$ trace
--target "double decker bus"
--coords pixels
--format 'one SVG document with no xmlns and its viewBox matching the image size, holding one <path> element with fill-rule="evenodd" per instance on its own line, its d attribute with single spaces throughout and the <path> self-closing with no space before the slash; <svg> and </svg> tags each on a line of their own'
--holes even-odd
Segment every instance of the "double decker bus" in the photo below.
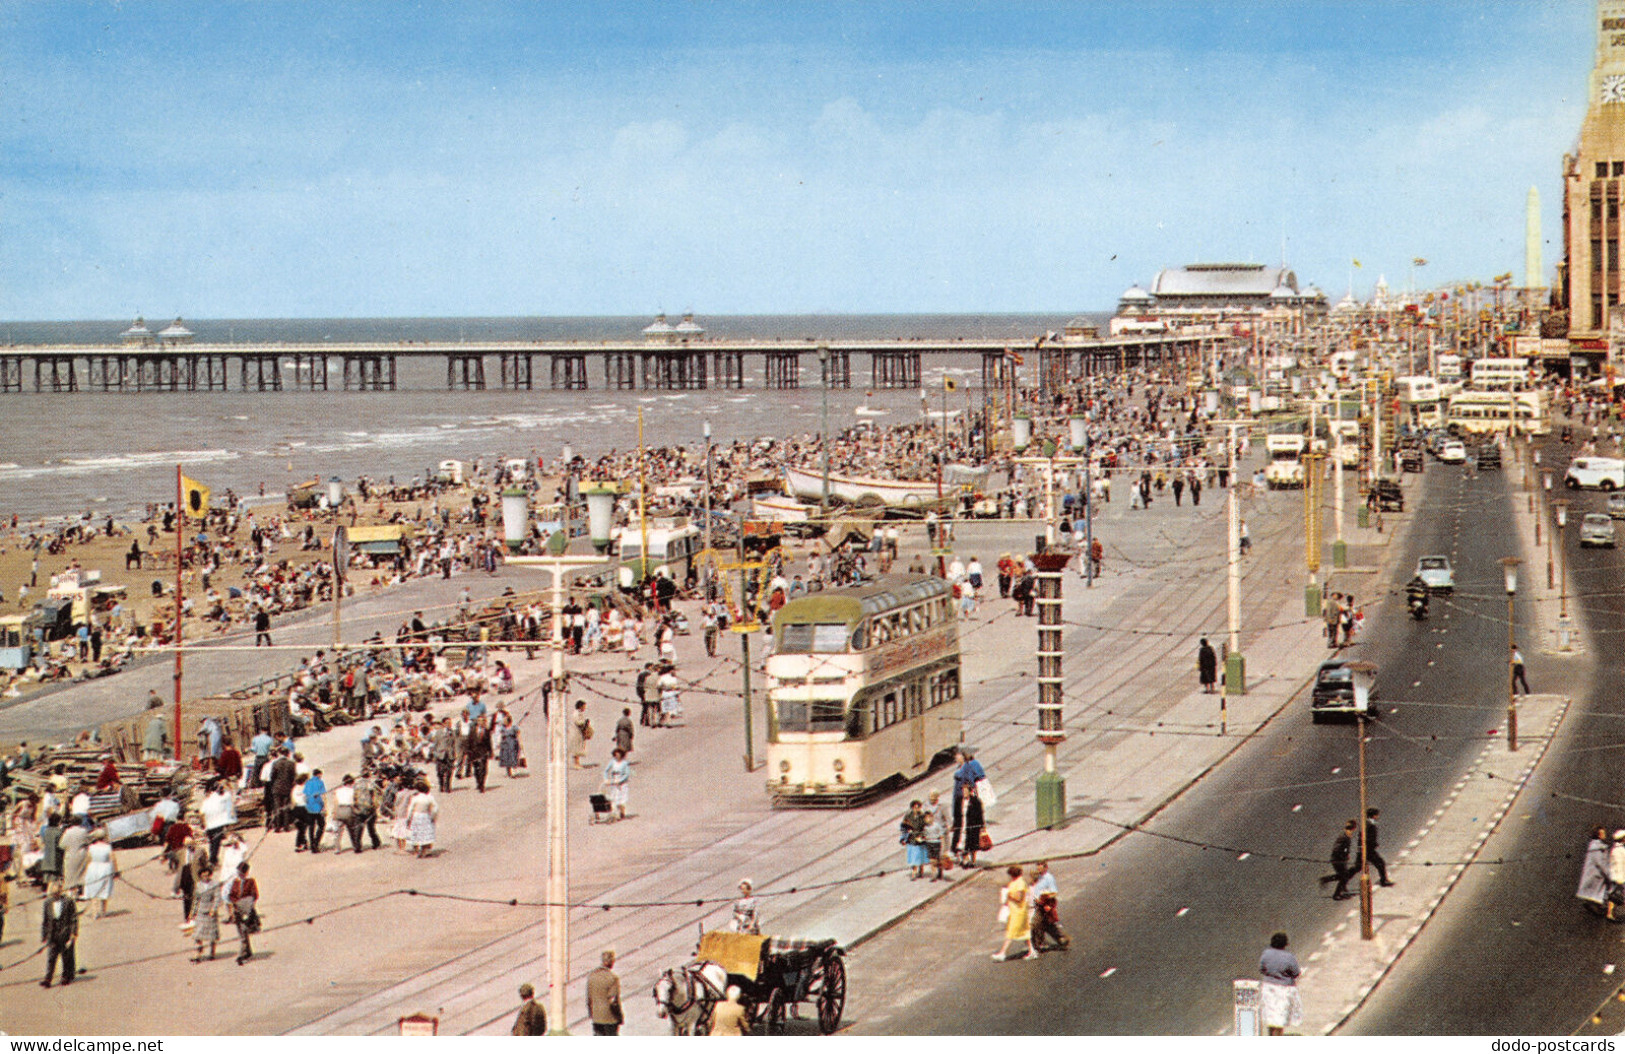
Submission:
<svg viewBox="0 0 1625 1054">
<path fill-rule="evenodd" d="M 961 743 L 963 710 L 957 616 L 949 583 L 932 575 L 890 575 L 860 586 L 827 590 L 788 602 L 774 615 L 774 650 L 767 663 L 771 714 L 767 790 L 775 806 L 846 806 L 926 775 L 935 761 Z"/>
</svg>

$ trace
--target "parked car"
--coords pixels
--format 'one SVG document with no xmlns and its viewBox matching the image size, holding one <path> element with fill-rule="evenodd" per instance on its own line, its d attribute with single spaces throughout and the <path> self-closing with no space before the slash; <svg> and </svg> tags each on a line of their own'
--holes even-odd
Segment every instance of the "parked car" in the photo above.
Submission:
<svg viewBox="0 0 1625 1054">
<path fill-rule="evenodd" d="M 1460 440 L 1447 440 L 1440 448 L 1438 456 L 1441 462 L 1456 464 L 1464 463 L 1467 455 L 1465 446 Z"/>
<path fill-rule="evenodd" d="M 1502 454 L 1499 445 L 1493 442 L 1487 442 L 1479 446 L 1476 455 L 1477 466 L 1480 470 L 1493 469 L 1500 469 L 1502 465 Z"/>
<path fill-rule="evenodd" d="M 1368 503 L 1381 511 L 1403 511 L 1404 507 L 1403 493 L 1398 481 L 1390 479 L 1379 479 L 1373 485 L 1368 495 Z"/>
<path fill-rule="evenodd" d="M 1570 489 L 1596 488 L 1608 491 L 1625 488 L 1625 460 L 1605 457 L 1583 457 L 1574 459 L 1565 473 L 1565 486 Z"/>
<path fill-rule="evenodd" d="M 1595 546 L 1615 547 L 1615 529 L 1610 515 L 1605 513 L 1587 513 L 1582 521 L 1580 535 L 1581 548 Z"/>
<path fill-rule="evenodd" d="M 1416 575 L 1422 579 L 1432 592 L 1452 591 L 1454 587 L 1453 571 L 1448 557 L 1440 555 L 1421 556 L 1416 567 Z"/>
<path fill-rule="evenodd" d="M 1614 519 L 1625 519 L 1625 492 L 1608 494 L 1606 505 L 1609 516 Z"/>
<path fill-rule="evenodd" d="M 1330 660 L 1322 664 L 1317 673 L 1311 696 L 1311 712 L 1312 722 L 1319 723 L 1332 716 L 1351 715 L 1359 713 L 1361 708 L 1357 699 L 1354 669 L 1347 660 Z M 1376 692 L 1374 688 L 1367 693 L 1369 698 L 1375 696 Z"/>
</svg>

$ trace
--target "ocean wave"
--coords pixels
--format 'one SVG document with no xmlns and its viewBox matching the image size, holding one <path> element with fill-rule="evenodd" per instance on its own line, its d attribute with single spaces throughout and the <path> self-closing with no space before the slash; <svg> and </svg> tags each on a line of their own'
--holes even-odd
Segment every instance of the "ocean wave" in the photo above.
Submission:
<svg viewBox="0 0 1625 1054">
<path fill-rule="evenodd" d="M 66 469 L 93 470 L 140 467 L 173 463 L 188 464 L 212 463 L 235 460 L 242 456 L 239 452 L 227 449 L 212 449 L 208 450 L 183 450 L 63 457 L 60 464 Z"/>
</svg>

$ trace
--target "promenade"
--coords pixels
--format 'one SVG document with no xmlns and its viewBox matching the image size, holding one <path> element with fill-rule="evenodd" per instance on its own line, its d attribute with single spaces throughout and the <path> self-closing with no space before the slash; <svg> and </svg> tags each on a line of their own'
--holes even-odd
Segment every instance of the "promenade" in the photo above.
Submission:
<svg viewBox="0 0 1625 1054">
<path fill-rule="evenodd" d="M 239 971 L 228 959 L 194 966 L 178 932 L 179 904 L 158 902 L 168 884 L 146 850 L 119 854 L 126 875 L 110 918 L 85 925 L 81 952 L 89 984 L 44 998 L 32 988 L 39 966 L 12 971 L 32 942 L 8 943 L 0 953 L 0 989 L 11 1032 L 97 1031 L 108 999 L 124 1008 L 107 1032 L 388 1034 L 400 1015 L 422 1010 L 440 1016 L 442 1033 L 505 1033 L 523 981 L 545 993 L 543 780 L 495 774 L 483 797 L 465 780 L 443 797 L 438 853 L 426 861 L 400 854 L 295 856 L 289 834 L 268 838 L 254 855 L 267 927 L 255 962 Z M 1195 686 L 1195 640 L 1224 638 L 1224 495 L 1210 490 L 1201 508 L 1176 507 L 1167 494 L 1143 511 L 1121 500 L 1103 506 L 1095 527 L 1107 550 L 1104 575 L 1091 590 L 1070 570 L 1065 579 L 1067 722 L 1073 734 L 1061 751 L 1072 822 L 1057 831 L 1034 832 L 1032 782 L 1042 755 L 1035 738 L 1034 624 L 994 597 L 963 625 L 967 741 L 976 745 L 1002 798 L 990 814 L 994 861 L 1086 853 L 1110 842 L 1218 763 L 1295 694 L 1321 656 L 1319 620 L 1303 615 L 1302 494 L 1261 494 L 1243 503 L 1255 547 L 1243 565 L 1243 650 L 1248 659 L 1249 693 L 1230 698 L 1226 733 L 1218 734 L 1218 699 Z M 852 1021 L 881 989 L 862 941 L 894 925 L 887 939 L 906 939 L 909 913 L 950 887 L 907 878 L 895 825 L 909 798 L 950 786 L 947 771 L 861 809 L 836 812 L 771 811 L 763 789 L 760 709 L 755 773 L 744 772 L 736 636 L 724 637 L 717 659 L 706 660 L 698 634 L 678 639 L 679 673 L 699 683 L 684 695 L 685 727 L 638 731 L 629 821 L 589 826 L 585 799 L 597 785 L 613 722 L 630 699 L 631 673 L 619 656 L 583 656 L 569 662 L 596 729 L 587 769 L 570 773 L 572 876 L 570 1026 L 584 1029 L 581 983 L 603 947 L 618 949 L 630 1033 L 664 1032 L 647 992 L 659 970 L 689 958 L 699 930 L 724 925 L 738 879 L 751 877 L 761 898 L 764 933 L 836 938 L 852 946 Z M 510 567 L 493 577 L 478 574 L 416 583 L 345 610 L 346 637 L 392 629 L 401 611 L 447 601 L 467 584 L 479 595 L 539 585 L 524 570 Z M 990 566 L 1000 553 L 1030 546 L 1034 524 L 988 521 L 959 524 L 955 552 Z M 29 707 L 112 706 L 107 694 L 118 688 L 128 710 L 168 668 L 160 665 L 48 696 Z M 545 649 L 531 662 L 516 655 L 520 694 L 508 697 L 534 765 L 541 763 L 545 725 L 533 692 L 549 665 Z M 358 766 L 357 728 L 302 739 L 305 755 L 332 779 Z M 1391 535 L 1350 529 L 1351 563 L 1374 566 Z M 236 684 L 274 662 L 266 653 L 233 652 L 218 660 Z M 320 644 L 331 631 L 315 616 L 279 628 L 279 642 Z M 218 998 L 243 986 L 246 970 L 254 1000 Z M 40 716 L 0 711 L 0 718 L 40 726 Z M 214 676 L 204 659 L 193 659 L 193 676 Z M 954 871 L 956 882 L 975 881 L 980 872 Z"/>
</svg>

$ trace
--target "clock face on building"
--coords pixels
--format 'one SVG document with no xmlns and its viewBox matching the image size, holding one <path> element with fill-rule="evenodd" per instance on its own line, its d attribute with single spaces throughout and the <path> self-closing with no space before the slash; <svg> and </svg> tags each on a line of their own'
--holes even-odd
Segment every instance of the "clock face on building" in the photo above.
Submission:
<svg viewBox="0 0 1625 1054">
<path fill-rule="evenodd" d="M 1602 79 L 1600 87 L 1600 102 L 1605 103 L 1620 103 L 1625 102 L 1625 75 L 1611 75 Z"/>
</svg>

